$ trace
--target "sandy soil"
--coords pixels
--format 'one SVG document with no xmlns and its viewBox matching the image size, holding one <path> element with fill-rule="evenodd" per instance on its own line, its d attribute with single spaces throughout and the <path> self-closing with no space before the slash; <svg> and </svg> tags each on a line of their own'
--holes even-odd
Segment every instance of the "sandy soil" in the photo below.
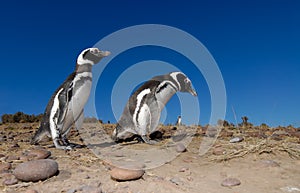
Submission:
<svg viewBox="0 0 300 193">
<path fill-rule="evenodd" d="M 25 192 L 29 190 L 36 190 L 40 193 L 53 192 L 108 192 L 136 193 L 140 192 L 151 193 L 167 192 L 216 193 L 245 193 L 256 192 L 269 193 L 300 192 L 300 139 L 297 131 L 278 131 L 267 129 L 262 130 L 252 129 L 236 130 L 223 129 L 210 149 L 209 142 L 213 142 L 213 135 L 204 128 L 193 128 L 185 127 L 176 129 L 167 126 L 161 127 L 163 138 L 157 145 L 150 145 L 137 143 L 115 144 L 110 142 L 109 135 L 114 125 L 102 125 L 89 123 L 84 125 L 80 133 L 71 130 L 69 140 L 78 143 L 86 143 L 88 147 L 67 151 L 59 150 L 54 148 L 51 141 L 46 139 L 39 144 L 51 152 L 51 158 L 59 163 L 59 174 L 44 181 L 34 182 L 19 182 L 14 185 L 6 186 L 2 184 L 1 177 L 0 192 Z M 20 124 L 0 125 L 0 154 L 3 154 L 0 162 L 12 162 L 11 172 L 18 164 L 23 162 L 20 160 L 6 160 L 10 156 L 20 156 L 24 151 L 38 148 L 29 144 L 30 139 L 37 128 L 39 124 Z M 141 179 L 132 181 L 118 182 L 110 178 L 108 163 L 117 165 L 128 164 L 143 164 L 145 168 L 145 174 Z M 232 187 L 225 187 L 221 185 L 222 181 L 229 177 L 237 178 L 241 181 L 240 185 Z M 238 135 L 244 137 L 244 141 L 237 143 L 228 142 L 232 137 Z M 176 151 L 179 142 L 188 147 L 186 152 L 180 153 Z M 203 155 L 199 154 L 199 147 L 201 149 Z M 204 154 L 204 150 L 209 150 Z"/>
</svg>

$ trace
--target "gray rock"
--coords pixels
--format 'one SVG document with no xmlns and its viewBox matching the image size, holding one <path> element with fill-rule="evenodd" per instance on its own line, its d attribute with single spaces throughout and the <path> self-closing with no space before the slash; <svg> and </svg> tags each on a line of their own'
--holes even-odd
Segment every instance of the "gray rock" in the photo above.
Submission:
<svg viewBox="0 0 300 193">
<path fill-rule="evenodd" d="M 280 167 L 280 164 L 273 160 L 262 160 L 260 163 L 262 167 Z"/>
<path fill-rule="evenodd" d="M 242 137 L 235 137 L 231 139 L 230 138 L 230 143 L 236 143 L 241 142 L 245 139 Z"/>
<path fill-rule="evenodd" d="M 170 179 L 170 183 L 171 182 L 177 185 L 183 185 L 184 184 L 182 180 L 181 179 L 177 177 L 174 177 Z"/>
<path fill-rule="evenodd" d="M 225 187 L 230 187 L 237 186 L 241 184 L 240 180 L 239 180 L 236 178 L 227 178 L 220 184 Z"/>
<path fill-rule="evenodd" d="M 74 193 L 78 190 L 74 189 L 71 189 L 66 192 L 67 193 Z"/>
<path fill-rule="evenodd" d="M 36 160 L 23 163 L 19 164 L 12 173 L 20 180 L 25 181 L 33 181 L 33 182 L 46 179 L 51 177 L 55 175 L 57 173 L 58 169 L 58 165 L 56 161 L 48 159 L 43 159 L 39 160 Z"/>
<path fill-rule="evenodd" d="M 180 143 L 179 142 L 176 146 L 176 151 L 179 153 L 185 152 L 186 150 L 186 148 L 184 144 Z"/>
<path fill-rule="evenodd" d="M 86 193 L 102 193 L 102 191 L 100 187 L 96 187 L 87 185 L 85 185 L 83 186 L 78 190 Z"/>
</svg>

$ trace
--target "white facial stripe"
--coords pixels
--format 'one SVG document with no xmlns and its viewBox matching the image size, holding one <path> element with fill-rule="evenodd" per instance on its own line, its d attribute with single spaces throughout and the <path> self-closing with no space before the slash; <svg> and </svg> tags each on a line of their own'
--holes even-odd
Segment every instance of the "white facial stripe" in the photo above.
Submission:
<svg viewBox="0 0 300 193">
<path fill-rule="evenodd" d="M 83 58 L 83 54 L 87 51 L 91 49 L 89 48 L 84 50 L 80 53 L 80 54 L 77 59 L 77 64 L 80 65 L 85 64 L 89 64 L 93 65 L 94 63 L 91 61 L 87 59 L 85 59 Z"/>
<path fill-rule="evenodd" d="M 178 86 L 178 90 L 181 90 L 181 88 L 180 84 L 177 79 L 177 75 L 182 72 L 174 72 L 170 74 L 170 75 L 175 82 L 176 82 Z M 176 87 L 177 89 L 177 86 Z"/>
<path fill-rule="evenodd" d="M 59 109 L 59 102 L 58 97 L 61 92 L 62 92 L 63 88 L 61 88 L 57 93 L 54 99 L 49 118 L 50 128 L 51 134 L 53 139 L 57 137 L 58 137 L 57 134 L 57 125 L 58 117 L 53 118 Z"/>
<path fill-rule="evenodd" d="M 141 102 L 144 97 L 145 96 L 151 92 L 152 91 L 148 88 L 149 89 L 146 89 L 141 92 L 137 95 L 137 102 L 135 110 L 133 116 L 133 120 L 136 126 L 137 126 L 137 114 L 140 108 L 141 104 Z"/>
</svg>

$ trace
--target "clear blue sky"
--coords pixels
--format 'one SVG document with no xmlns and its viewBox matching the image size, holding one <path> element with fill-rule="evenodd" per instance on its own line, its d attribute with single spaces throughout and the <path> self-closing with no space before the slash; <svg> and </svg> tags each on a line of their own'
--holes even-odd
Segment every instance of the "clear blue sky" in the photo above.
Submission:
<svg viewBox="0 0 300 193">
<path fill-rule="evenodd" d="M 235 123 L 232 107 L 234 108 L 240 123 L 240 117 L 245 115 L 249 117 L 249 121 L 255 124 L 266 123 L 273 126 L 293 124 L 300 127 L 300 1 L 295 0 L 283 1 L 274 0 L 270 1 L 185 1 L 163 0 L 139 1 L 135 0 L 127 1 L 106 0 L 106 1 L 7 1 L 1 3 L 0 10 L 0 55 L 1 59 L 0 94 L 0 114 L 21 111 L 30 114 L 38 114 L 43 112 L 52 93 L 73 70 L 78 53 L 84 48 L 92 46 L 102 38 L 117 30 L 134 25 L 151 23 L 169 25 L 186 31 L 202 42 L 214 57 L 222 73 L 225 83 L 227 94 L 227 108 L 226 119 Z M 125 66 L 129 66 L 133 62 L 140 62 L 136 57 L 138 53 L 148 59 L 162 59 L 169 54 L 180 60 L 185 60 L 173 53 L 160 54 L 159 50 L 150 48 L 146 50 L 140 49 L 126 54 L 117 58 L 111 68 L 107 70 L 106 76 L 117 77 Z M 199 95 L 201 110 L 200 124 L 204 124 L 208 122 L 210 111 L 210 100 L 205 81 L 194 83 Z M 95 95 L 103 98 L 102 102 L 97 100 L 96 107 L 101 119 L 115 122 L 110 107 L 110 96 Z M 176 108 L 176 102 L 179 98 L 174 97 L 170 104 L 170 108 Z M 170 114 L 166 122 L 174 122 L 177 116 Z M 122 62 L 123 67 L 118 66 L 117 61 Z M 110 82 L 104 89 L 109 89 Z M 194 77 L 191 71 L 190 76 Z"/>
</svg>

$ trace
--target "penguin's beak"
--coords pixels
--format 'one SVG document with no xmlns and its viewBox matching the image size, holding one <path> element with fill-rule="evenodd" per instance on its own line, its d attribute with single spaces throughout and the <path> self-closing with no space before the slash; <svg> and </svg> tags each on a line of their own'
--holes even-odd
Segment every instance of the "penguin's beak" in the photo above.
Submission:
<svg viewBox="0 0 300 193">
<path fill-rule="evenodd" d="M 197 96 L 197 92 L 193 89 L 190 89 L 189 93 L 194 96 Z"/>
<path fill-rule="evenodd" d="M 99 54 L 99 56 L 104 57 L 108 56 L 112 53 L 111 52 L 107 51 L 100 51 Z"/>
</svg>

